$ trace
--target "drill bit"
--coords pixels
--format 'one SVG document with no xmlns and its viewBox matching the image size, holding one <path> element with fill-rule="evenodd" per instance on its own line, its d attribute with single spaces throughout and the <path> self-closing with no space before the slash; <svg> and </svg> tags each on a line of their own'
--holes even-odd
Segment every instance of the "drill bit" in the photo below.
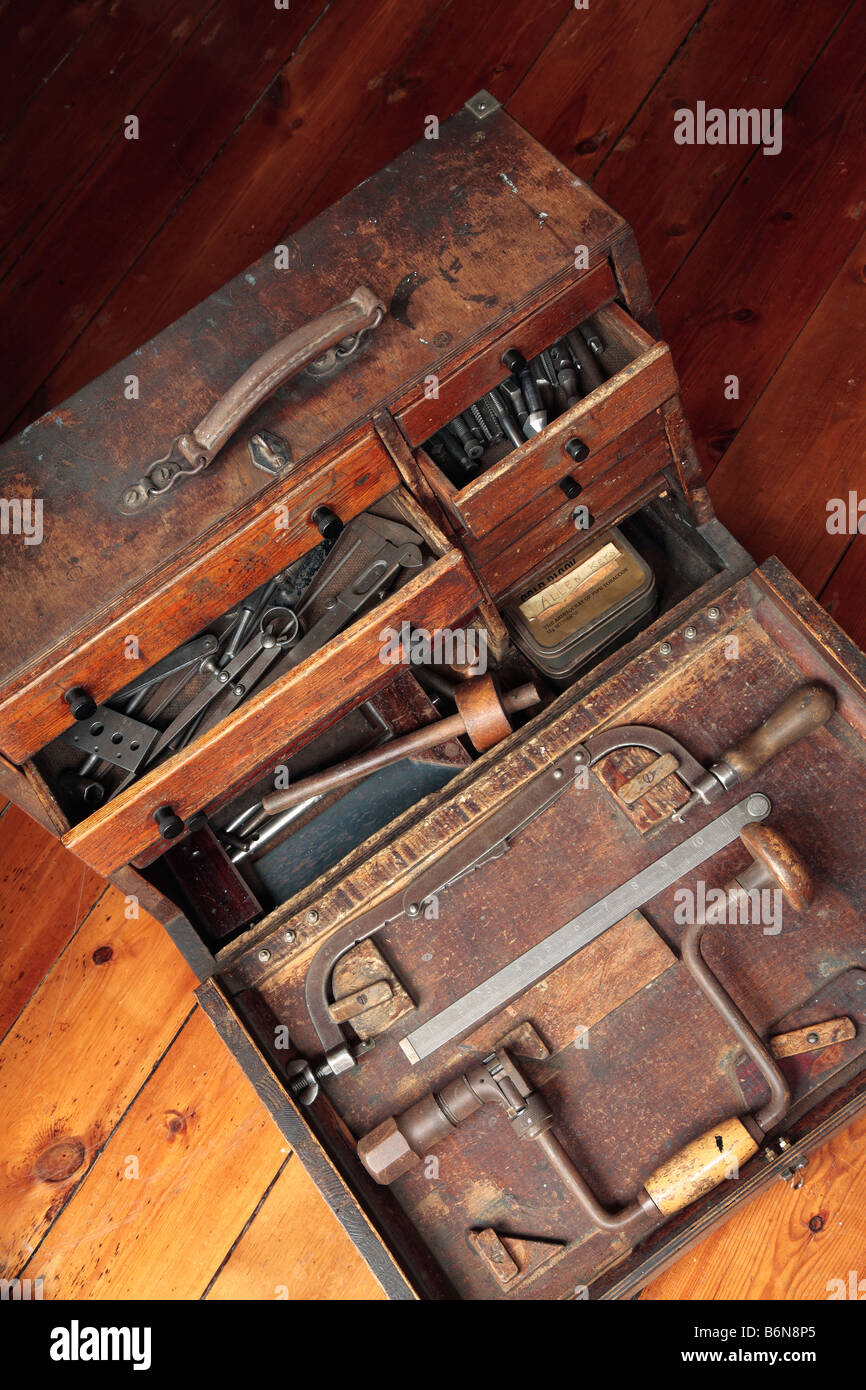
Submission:
<svg viewBox="0 0 866 1390">
<path fill-rule="evenodd" d="M 517 449 L 524 443 L 524 439 L 509 410 L 504 401 L 495 389 L 487 393 L 486 398 L 497 416 L 505 433 Z"/>
<path fill-rule="evenodd" d="M 531 370 L 528 369 L 521 374 L 520 381 L 524 398 L 528 409 L 528 415 L 523 424 L 523 432 L 526 437 L 530 438 L 539 433 L 547 425 L 547 413 L 543 408 L 537 389 L 535 379 Z"/>
</svg>

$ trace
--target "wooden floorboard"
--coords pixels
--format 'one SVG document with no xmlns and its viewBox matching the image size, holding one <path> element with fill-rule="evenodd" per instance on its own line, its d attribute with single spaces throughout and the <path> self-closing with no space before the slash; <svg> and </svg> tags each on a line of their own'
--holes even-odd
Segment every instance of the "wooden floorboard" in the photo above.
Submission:
<svg viewBox="0 0 866 1390">
<path fill-rule="evenodd" d="M 776 156 L 753 153 L 742 175 L 659 298 L 660 317 L 680 374 L 683 402 L 708 475 L 730 444 L 782 358 L 859 238 L 866 209 L 866 146 L 862 134 L 866 118 L 866 88 L 863 81 L 863 55 L 866 50 L 866 4 L 854 5 L 794 92 L 785 113 L 782 150 Z M 725 376 L 738 376 L 740 397 L 730 400 L 724 395 Z"/>
<path fill-rule="evenodd" d="M 866 536 L 826 529 L 827 500 L 866 491 L 863 347 L 866 312 L 865 1 L 831 0 L 793 10 L 787 0 L 610 0 L 581 10 L 557 0 L 519 9 L 501 0 L 293 0 L 287 11 L 237 0 L 44 0 L 38 5 L 12 0 L 0 12 L 0 188 L 0 291 L 8 349 L 0 389 L 0 422 L 20 426 L 110 366 L 420 136 L 427 115 L 444 119 L 484 85 L 574 172 L 590 180 L 635 226 L 715 503 L 725 523 L 760 558 L 775 550 L 861 645 L 866 644 Z M 162 931 L 13 807 L 0 817 L 0 1102 L 9 1117 L 0 1144 L 0 1273 L 42 1275 L 46 1298 L 375 1299 L 383 1293 L 191 998 L 192 977 Z M 829 1280 L 861 1264 L 866 1216 L 865 1120 L 814 1155 L 798 1192 L 780 1182 L 655 1281 L 643 1298 L 825 1299 Z M 673 110 L 700 101 L 723 107 L 784 106 L 783 151 L 772 157 L 746 146 L 676 146 Z M 126 115 L 139 115 L 139 141 L 123 140 Z M 739 378 L 736 398 L 724 395 L 728 376 Z"/>
<path fill-rule="evenodd" d="M 107 885 L 82 862 L 76 870 L 60 842 L 17 807 L 9 805 L 0 816 L 0 992 L 0 1036 L 1 1040 Z"/>
<path fill-rule="evenodd" d="M 848 493 L 863 483 L 863 461 L 866 456 L 866 377 L 857 365 L 858 344 L 866 343 L 866 235 L 865 231 L 777 367 L 767 386 L 712 475 L 710 488 L 717 514 L 759 562 L 776 554 L 812 593 L 819 594 L 851 544 L 851 534 L 828 529 L 831 518 L 826 506 L 833 498 L 844 499 L 847 514 Z"/>
</svg>

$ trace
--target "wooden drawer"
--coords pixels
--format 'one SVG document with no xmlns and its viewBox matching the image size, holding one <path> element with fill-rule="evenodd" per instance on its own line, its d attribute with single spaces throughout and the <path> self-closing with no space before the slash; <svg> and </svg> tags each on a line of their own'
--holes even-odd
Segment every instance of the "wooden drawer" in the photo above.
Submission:
<svg viewBox="0 0 866 1390">
<path fill-rule="evenodd" d="M 310 457 L 288 477 L 265 489 L 241 515 L 231 514 L 197 539 L 194 556 L 182 565 L 167 566 L 155 583 L 152 578 L 101 613 L 99 622 L 71 632 L 61 652 L 54 651 L 35 679 L 29 679 L 0 703 L 0 749 L 11 762 L 20 764 L 73 722 L 63 694 L 74 686 L 84 688 L 98 705 L 284 566 L 301 555 L 319 539 L 311 513 L 325 504 L 345 522 L 379 500 L 399 482 L 396 469 L 374 430 L 369 425 L 339 451 Z M 135 637 L 137 657 L 130 661 L 129 637 Z M 149 513 L 148 525 L 159 525 Z"/>
<path fill-rule="evenodd" d="M 605 260 L 582 275 L 569 278 L 544 301 L 519 318 L 484 347 L 472 349 L 471 357 L 465 352 L 435 377 L 435 392 L 420 394 L 417 388 L 393 404 L 392 411 L 410 445 L 417 446 L 503 378 L 502 354 L 509 347 L 518 346 L 528 359 L 613 300 L 619 291 L 610 262 Z"/>
<path fill-rule="evenodd" d="M 515 536 L 514 522 L 509 519 L 477 541 L 467 538 L 465 546 L 496 601 L 507 601 L 513 591 L 565 553 L 589 544 L 599 533 L 620 522 L 653 496 L 665 496 L 671 486 L 663 470 L 670 467 L 670 451 L 658 410 L 623 432 L 613 443 L 583 464 L 571 464 L 571 476 L 580 482 L 585 472 L 589 475 L 577 498 L 567 499 L 558 487 L 533 498 L 520 512 L 520 533 Z"/>
<path fill-rule="evenodd" d="M 399 630 L 403 622 L 432 629 L 457 626 L 477 605 L 482 595 L 464 557 L 451 546 L 410 494 L 397 487 L 386 499 L 391 509 L 422 535 L 430 555 L 426 566 L 310 657 L 247 699 L 229 715 L 71 827 L 54 796 L 43 758 L 26 764 L 23 773 L 62 832 L 65 845 L 103 875 L 132 860 L 142 863 L 165 848 L 153 814 L 166 805 L 185 822 L 196 812 L 209 810 L 279 754 L 283 758 L 336 721 L 346 710 L 374 694 L 393 678 L 393 668 L 380 657 L 385 627 Z"/>
<path fill-rule="evenodd" d="M 654 341 L 616 302 L 610 302 L 592 315 L 605 341 L 612 373 L 607 380 L 538 434 L 494 464 L 463 488 L 457 489 L 421 448 L 417 458 L 429 483 L 466 538 L 467 548 L 487 556 L 491 548 L 477 542 L 508 533 L 512 540 L 531 525 L 545 507 L 552 513 L 558 509 L 563 495 L 559 482 L 569 474 L 584 487 L 611 468 L 619 455 L 630 449 L 634 436 L 622 438 L 640 422 L 647 424 L 643 436 L 646 449 L 645 478 L 660 474 L 658 444 L 665 453 L 665 463 L 674 463 L 661 409 L 677 396 L 678 384 L 667 344 Z M 501 351 L 487 362 L 487 377 L 481 389 L 490 389 L 502 379 Z M 589 451 L 582 463 L 576 465 L 564 447 L 576 439 Z M 523 352 L 526 339 L 518 329 L 501 346 L 517 347 Z M 478 382 L 474 376 L 466 404 L 479 397 Z M 530 356 L 540 335 L 529 339 L 524 356 Z M 567 326 L 574 327 L 581 319 L 576 317 Z"/>
</svg>

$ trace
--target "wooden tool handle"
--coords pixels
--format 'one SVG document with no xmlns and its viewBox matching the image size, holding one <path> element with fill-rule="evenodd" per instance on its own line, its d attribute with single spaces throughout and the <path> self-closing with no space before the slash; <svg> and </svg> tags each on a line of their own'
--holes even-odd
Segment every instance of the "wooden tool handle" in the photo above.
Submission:
<svg viewBox="0 0 866 1390">
<path fill-rule="evenodd" d="M 469 712 L 463 698 L 457 700 L 461 713 L 438 720 L 306 778 L 285 789 L 268 793 L 262 797 L 262 809 L 269 815 L 276 814 L 312 797 L 320 796 L 336 788 L 359 780 L 405 757 L 414 756 L 468 733 L 478 749 L 488 748 L 512 731 L 506 715 L 530 708 L 539 702 L 541 696 L 534 685 L 527 684 L 504 694 L 500 700 L 489 677 L 483 676 L 464 683 L 458 690 L 468 697 L 468 688 L 486 690 L 501 715 L 501 723 L 497 724 L 495 714 L 473 705 L 468 721 L 464 716 Z"/>
<path fill-rule="evenodd" d="M 733 1116 L 702 1134 L 657 1168 L 643 1185 L 654 1204 L 663 1215 L 670 1215 L 683 1209 L 728 1178 L 736 1177 L 740 1166 L 756 1153 L 759 1145 L 739 1118 Z"/>
<path fill-rule="evenodd" d="M 742 781 L 750 777 L 781 751 L 824 725 L 835 708 L 835 699 L 832 693 L 821 686 L 810 684 L 798 688 L 787 697 L 760 727 L 747 737 L 737 746 L 724 754 L 723 761 L 728 763 Z"/>
<path fill-rule="evenodd" d="M 740 885 L 746 889 L 768 887 L 781 889 L 786 900 L 795 911 L 802 913 L 811 901 L 814 889 L 810 871 L 806 863 L 784 836 L 769 826 L 758 824 L 743 826 L 739 837 L 753 856 L 753 868 L 737 875 Z"/>
</svg>

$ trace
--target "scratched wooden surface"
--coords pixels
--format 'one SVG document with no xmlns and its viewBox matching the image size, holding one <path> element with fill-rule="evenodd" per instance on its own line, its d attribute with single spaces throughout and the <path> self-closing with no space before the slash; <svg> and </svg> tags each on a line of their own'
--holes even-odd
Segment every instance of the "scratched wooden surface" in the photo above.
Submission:
<svg viewBox="0 0 866 1390">
<path fill-rule="evenodd" d="M 828 502 L 866 497 L 866 392 L 862 346 L 866 315 L 865 1 L 825 0 L 792 13 L 786 1 L 615 0 L 580 11 L 561 0 L 516 9 L 502 0 L 294 1 L 287 11 L 236 0 L 81 0 L 9 1 L 0 13 L 0 187 L 0 286 L 6 342 L 1 429 L 18 428 L 95 377 L 419 137 L 429 114 L 445 119 L 482 85 L 634 224 L 718 512 L 759 559 L 775 551 L 863 646 L 866 642 L 866 539 L 852 525 L 827 529 Z M 0 820 L 0 1006 L 5 1125 L 1 1271 L 44 1275 L 47 1297 L 376 1298 L 378 1288 L 241 1076 L 191 1007 L 189 972 L 157 929 L 13 808 Z M 815 1157 L 798 1192 L 780 1183 L 656 1280 L 644 1298 L 822 1298 L 858 1264 L 866 1236 L 865 1119 Z M 719 107 L 781 107 L 782 151 L 769 157 L 750 146 L 675 145 L 672 110 L 702 100 Z M 137 145 L 122 138 L 129 113 L 141 120 Z"/>
</svg>

